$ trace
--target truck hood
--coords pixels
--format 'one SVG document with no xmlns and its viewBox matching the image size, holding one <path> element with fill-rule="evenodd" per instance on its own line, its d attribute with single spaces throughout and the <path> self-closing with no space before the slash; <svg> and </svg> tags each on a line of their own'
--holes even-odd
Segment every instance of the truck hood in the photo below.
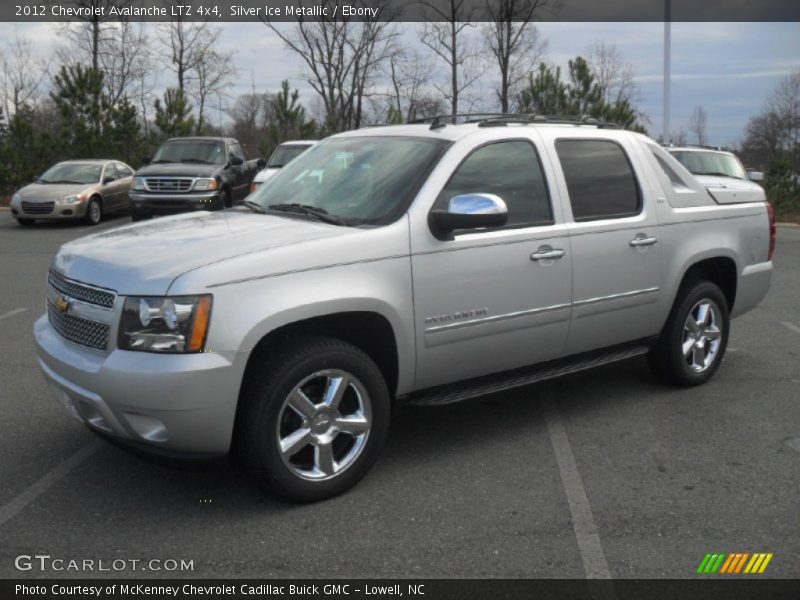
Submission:
<svg viewBox="0 0 800 600">
<path fill-rule="evenodd" d="M 764 189 L 759 185 L 751 181 L 727 177 L 704 175 L 695 175 L 696 179 L 705 187 L 716 201 L 720 204 L 747 203 L 748 202 L 762 202 L 766 200 L 766 195 Z"/>
<path fill-rule="evenodd" d="M 234 257 L 279 247 L 286 247 L 322 239 L 352 234 L 359 230 L 287 217 L 251 213 L 243 208 L 223 211 L 180 214 L 115 228 L 66 243 L 60 249 L 53 261 L 54 268 L 68 278 L 114 290 L 123 295 L 163 295 L 177 277 L 188 271 Z"/>
<path fill-rule="evenodd" d="M 210 164 L 212 165 L 193 163 L 155 163 L 143 167 L 138 170 L 135 175 L 148 177 L 159 176 L 203 177 L 212 177 L 223 165 Z"/>
</svg>

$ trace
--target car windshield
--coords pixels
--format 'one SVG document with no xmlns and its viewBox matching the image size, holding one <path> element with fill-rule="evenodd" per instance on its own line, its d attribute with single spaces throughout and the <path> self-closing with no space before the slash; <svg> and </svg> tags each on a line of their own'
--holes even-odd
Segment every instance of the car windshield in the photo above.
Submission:
<svg viewBox="0 0 800 600">
<path fill-rule="evenodd" d="M 164 143 L 156 152 L 152 158 L 152 162 L 157 163 L 161 162 L 182 163 L 223 164 L 225 160 L 224 144 L 220 141 L 208 140 L 187 140 L 183 141 L 169 141 Z"/>
<path fill-rule="evenodd" d="M 710 151 L 694 151 L 672 151 L 671 153 L 687 170 L 696 175 L 710 175 L 730 177 L 740 179 L 746 179 L 746 173 L 740 162 L 735 156 L 725 153 Z"/>
<path fill-rule="evenodd" d="M 66 183 L 83 184 L 96 183 L 100 181 L 103 165 L 91 163 L 60 163 L 50 168 L 37 179 L 38 182 L 47 184 L 54 183 Z"/>
<path fill-rule="evenodd" d="M 363 136 L 356 137 L 333 138 L 311 148 L 281 170 L 248 198 L 251 208 L 259 207 L 267 211 L 291 212 L 308 215 L 308 208 L 325 213 L 350 225 L 364 224 L 377 225 L 393 221 L 405 211 L 421 185 L 450 142 L 429 138 Z M 305 208 L 294 211 L 287 209 L 288 205 Z"/>
<path fill-rule="evenodd" d="M 271 168 L 281 168 L 308 149 L 310 146 L 302 145 L 287 145 L 277 147 L 270 156 L 267 166 Z"/>
</svg>

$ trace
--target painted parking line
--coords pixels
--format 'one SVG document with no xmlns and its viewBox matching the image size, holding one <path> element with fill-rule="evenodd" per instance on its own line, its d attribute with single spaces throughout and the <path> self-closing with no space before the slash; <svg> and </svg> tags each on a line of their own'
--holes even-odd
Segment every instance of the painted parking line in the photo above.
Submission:
<svg viewBox="0 0 800 600">
<path fill-rule="evenodd" d="M 13 499 L 0 507 L 0 528 L 26 507 L 94 453 L 103 445 L 103 441 L 99 439 L 94 439 L 61 463 L 55 467 Z"/>
<path fill-rule="evenodd" d="M 552 388 L 549 387 L 543 391 L 543 403 L 548 431 L 571 513 L 574 530 L 587 579 L 610 580 L 611 574 L 604 554 L 587 495 L 560 415 L 556 406 Z M 616 598 L 613 586 L 610 581 L 604 586 L 597 586 L 591 589 L 593 598 Z"/>
<path fill-rule="evenodd" d="M 785 321 L 787 322 L 782 322 L 782 325 L 796 333 L 800 334 L 800 326 L 798 326 L 791 322 Z"/>
<path fill-rule="evenodd" d="M 8 317 L 10 317 L 28 310 L 27 308 L 18 308 L 5 313 L 1 315 L 0 316 L 0 320 L 2 320 Z"/>
</svg>

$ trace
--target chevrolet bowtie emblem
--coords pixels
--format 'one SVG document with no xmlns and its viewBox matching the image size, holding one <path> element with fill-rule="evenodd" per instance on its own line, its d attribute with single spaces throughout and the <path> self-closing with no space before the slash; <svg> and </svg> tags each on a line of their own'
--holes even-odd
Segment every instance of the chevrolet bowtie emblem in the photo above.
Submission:
<svg viewBox="0 0 800 600">
<path fill-rule="evenodd" d="M 57 310 L 62 313 L 66 313 L 69 309 L 70 304 L 69 300 L 61 295 L 57 295 L 54 301 L 54 305 Z"/>
</svg>

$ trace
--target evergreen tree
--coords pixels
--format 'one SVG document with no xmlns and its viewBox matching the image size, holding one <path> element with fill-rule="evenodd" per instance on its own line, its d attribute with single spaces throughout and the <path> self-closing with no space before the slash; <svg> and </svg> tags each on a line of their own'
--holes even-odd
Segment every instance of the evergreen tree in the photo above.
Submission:
<svg viewBox="0 0 800 600">
<path fill-rule="evenodd" d="M 284 80 L 281 85 L 281 90 L 276 94 L 275 99 L 272 103 L 273 111 L 273 120 L 269 127 L 269 133 L 267 143 L 263 155 L 267 154 L 279 144 L 290 139 L 306 139 L 314 136 L 317 127 L 313 121 L 306 121 L 306 115 L 305 110 L 299 101 L 299 90 L 290 91 L 288 80 Z"/>
<path fill-rule="evenodd" d="M 106 136 L 111 153 L 108 155 L 123 160 L 129 164 L 137 159 L 142 148 L 142 141 L 137 108 L 125 97 L 112 108 Z"/>
<path fill-rule="evenodd" d="M 178 137 L 190 135 L 193 129 L 195 120 L 192 114 L 192 107 L 189 103 L 187 97 L 183 91 L 177 88 L 168 88 L 164 94 L 163 105 L 158 98 L 154 104 L 156 112 L 155 123 L 159 130 L 167 137 Z"/>
<path fill-rule="evenodd" d="M 105 152 L 105 141 L 103 135 L 104 124 L 108 121 L 111 106 L 104 91 L 104 77 L 102 73 L 90 67 L 75 64 L 70 66 L 62 65 L 54 80 L 55 90 L 50 94 L 61 118 L 61 135 L 64 146 L 71 158 L 86 158 L 101 157 Z"/>
</svg>

